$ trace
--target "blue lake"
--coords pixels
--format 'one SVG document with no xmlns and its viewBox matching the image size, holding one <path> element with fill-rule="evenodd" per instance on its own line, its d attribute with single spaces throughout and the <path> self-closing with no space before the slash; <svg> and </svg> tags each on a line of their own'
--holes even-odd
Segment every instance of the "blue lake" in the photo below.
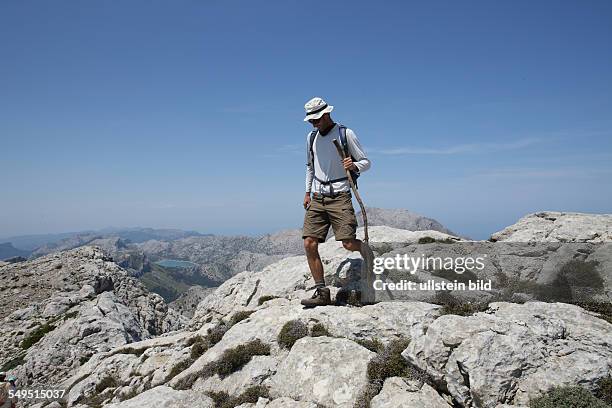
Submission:
<svg viewBox="0 0 612 408">
<path fill-rule="evenodd" d="M 172 268 L 190 268 L 196 266 L 197 266 L 197 264 L 189 261 L 179 260 L 168 259 L 164 259 L 156 262 L 155 263 L 163 267 Z"/>
</svg>

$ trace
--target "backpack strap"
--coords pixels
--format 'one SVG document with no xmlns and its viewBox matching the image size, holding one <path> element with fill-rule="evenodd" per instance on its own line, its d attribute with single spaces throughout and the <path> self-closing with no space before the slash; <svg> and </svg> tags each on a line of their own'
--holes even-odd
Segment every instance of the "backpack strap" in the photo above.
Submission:
<svg viewBox="0 0 612 408">
<path fill-rule="evenodd" d="M 346 157 L 350 157 L 355 162 L 355 158 L 350 154 L 346 133 L 347 128 L 343 125 L 339 125 L 340 142 L 343 149 Z M 357 180 L 361 173 L 350 170 L 355 186 L 355 188 L 359 188 L 357 186 Z"/>
<path fill-rule="evenodd" d="M 307 165 L 312 163 L 313 165 L 314 163 L 314 154 L 313 147 L 316 136 L 318 134 L 318 130 L 316 129 L 312 131 L 311 131 L 309 135 L 309 141 L 310 159 L 307 164 Z"/>
<path fill-rule="evenodd" d="M 350 155 L 346 134 L 346 126 L 342 125 L 339 125 L 340 142 L 342 147 L 343 147 L 345 154 L 346 157 L 351 157 L 352 159 L 352 155 Z"/>
</svg>

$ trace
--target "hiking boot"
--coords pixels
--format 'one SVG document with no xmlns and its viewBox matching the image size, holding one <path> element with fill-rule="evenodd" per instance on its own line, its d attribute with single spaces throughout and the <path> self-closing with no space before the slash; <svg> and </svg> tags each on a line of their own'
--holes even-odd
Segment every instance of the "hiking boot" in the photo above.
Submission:
<svg viewBox="0 0 612 408">
<path fill-rule="evenodd" d="M 324 287 L 322 288 L 316 288 L 311 298 L 303 299 L 301 300 L 301 304 L 307 307 L 312 307 L 330 305 L 331 303 L 330 290 Z"/>
</svg>

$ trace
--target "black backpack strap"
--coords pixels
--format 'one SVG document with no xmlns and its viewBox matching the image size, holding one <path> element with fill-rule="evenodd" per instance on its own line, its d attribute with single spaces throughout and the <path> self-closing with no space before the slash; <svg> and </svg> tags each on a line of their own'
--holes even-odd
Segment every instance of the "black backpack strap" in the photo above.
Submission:
<svg viewBox="0 0 612 408">
<path fill-rule="evenodd" d="M 345 154 L 346 157 L 352 157 L 349 150 L 348 145 L 348 143 L 346 135 L 346 126 L 342 125 L 339 125 L 339 129 L 341 146 L 343 147 Z"/>
<path fill-rule="evenodd" d="M 355 161 L 355 159 L 350 153 L 346 133 L 347 128 L 343 125 L 339 125 L 340 141 L 345 153 L 346 158 L 347 157 L 351 157 L 352 160 Z M 350 172 L 352 176 L 355 186 L 356 189 L 357 187 L 357 180 L 360 175 L 360 173 L 351 170 Z"/>
<path fill-rule="evenodd" d="M 310 160 L 307 164 L 307 165 L 313 163 L 314 165 L 314 156 L 313 147 L 316 136 L 318 132 L 318 130 L 314 129 L 316 130 L 311 131 L 309 135 L 309 146 L 310 156 Z"/>
</svg>

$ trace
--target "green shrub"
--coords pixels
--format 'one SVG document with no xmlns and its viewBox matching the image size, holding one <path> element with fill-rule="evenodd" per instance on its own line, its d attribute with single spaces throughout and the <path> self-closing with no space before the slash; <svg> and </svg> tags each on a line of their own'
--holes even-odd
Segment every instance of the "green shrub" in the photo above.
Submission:
<svg viewBox="0 0 612 408">
<path fill-rule="evenodd" d="M 323 336 L 332 337 L 330 333 L 325 326 L 321 323 L 317 323 L 315 324 L 314 324 L 311 330 L 310 336 L 313 337 L 319 337 Z"/>
<path fill-rule="evenodd" d="M 277 341 L 280 346 L 289 349 L 291 349 L 295 342 L 299 339 L 308 336 L 308 329 L 306 325 L 299 320 L 291 320 L 284 324 L 282 328 L 277 337 Z"/>
<path fill-rule="evenodd" d="M 602 379 L 598 381 L 596 391 L 595 389 L 594 395 L 611 406 L 612 406 L 612 377 L 608 376 L 608 377 Z"/>
<path fill-rule="evenodd" d="M 450 238 L 440 239 L 436 239 L 432 237 L 426 236 L 427 237 L 423 237 L 418 240 L 418 244 L 440 243 L 448 244 L 452 244 L 456 242 L 458 242 L 457 241 Z"/>
<path fill-rule="evenodd" d="M 546 394 L 538 398 L 530 400 L 529 407 L 532 408 L 610 408 L 606 403 L 592 395 L 589 391 L 581 387 L 558 387 L 552 389 Z"/>
<path fill-rule="evenodd" d="M 79 361 L 80 365 L 84 365 L 86 363 L 91 359 L 92 355 L 91 355 L 80 356 Z"/>
<path fill-rule="evenodd" d="M 39 341 L 48 333 L 55 329 L 57 327 L 45 323 L 33 331 L 22 341 L 21 346 L 22 349 L 26 350 L 28 349 Z"/>
<path fill-rule="evenodd" d="M 219 342 L 230 327 L 230 326 L 222 322 L 207 331 L 207 338 L 208 342 L 211 347 Z"/>
<path fill-rule="evenodd" d="M 75 318 L 78 316 L 79 312 L 76 310 L 68 313 L 67 313 L 63 316 L 64 320 Z"/>
<path fill-rule="evenodd" d="M 357 343 L 367 349 L 376 353 L 383 351 L 384 347 L 383 343 L 378 340 L 377 338 L 372 338 L 374 339 L 364 339 L 356 340 Z"/>
<path fill-rule="evenodd" d="M 244 310 L 246 311 L 240 311 L 235 313 L 232 317 L 230 321 L 230 326 L 232 326 L 243 320 L 247 319 L 254 311 L 248 311 Z"/>
<path fill-rule="evenodd" d="M 205 338 L 201 336 L 197 336 L 192 344 L 191 349 L 190 355 L 191 359 L 195 361 L 209 349 L 209 344 L 206 338 Z"/>
<path fill-rule="evenodd" d="M 391 342 L 376 356 L 368 362 L 367 371 L 367 375 L 370 382 L 381 383 L 387 378 L 395 376 L 404 377 L 408 376 L 409 374 L 407 361 L 400 355 L 408 346 L 410 341 L 406 339 L 399 339 Z"/>
<path fill-rule="evenodd" d="M 488 310 L 488 303 L 483 302 L 475 303 L 460 300 L 446 291 L 438 291 L 432 301 L 434 303 L 443 306 L 441 310 L 441 315 L 452 314 L 462 316 L 470 316 L 478 312 L 482 312 Z"/>
<path fill-rule="evenodd" d="M 211 391 L 204 393 L 207 395 L 213 400 L 215 408 L 232 408 L 245 403 L 256 403 L 259 398 L 269 398 L 269 392 L 267 388 L 263 386 L 252 386 L 247 389 L 237 397 L 231 397 L 227 392 L 215 392 Z"/>
<path fill-rule="evenodd" d="M 115 378 L 109 375 L 108 375 L 104 377 L 96 384 L 95 389 L 96 393 L 99 394 L 101 393 L 108 388 L 115 388 L 119 385 L 115 379 Z"/>
<path fill-rule="evenodd" d="M 24 356 L 25 355 L 19 355 L 9 360 L 2 365 L 0 369 L 3 372 L 11 370 L 25 363 Z"/>
<path fill-rule="evenodd" d="M 260 306 L 264 303 L 270 300 L 279 298 L 278 296 L 266 295 L 262 296 L 258 299 L 258 305 Z"/>
<path fill-rule="evenodd" d="M 184 360 L 173 366 L 166 380 L 167 381 L 169 381 L 176 376 L 188 368 L 193 364 L 194 360 L 190 358 Z"/>
<path fill-rule="evenodd" d="M 239 345 L 236 347 L 231 349 L 225 350 L 221 356 L 217 361 L 210 363 L 206 366 L 206 371 L 211 375 L 215 373 L 219 375 L 222 378 L 240 369 L 250 361 L 254 355 L 270 355 L 270 347 L 262 342 L 258 339 L 257 339 L 248 343 Z"/>
</svg>

